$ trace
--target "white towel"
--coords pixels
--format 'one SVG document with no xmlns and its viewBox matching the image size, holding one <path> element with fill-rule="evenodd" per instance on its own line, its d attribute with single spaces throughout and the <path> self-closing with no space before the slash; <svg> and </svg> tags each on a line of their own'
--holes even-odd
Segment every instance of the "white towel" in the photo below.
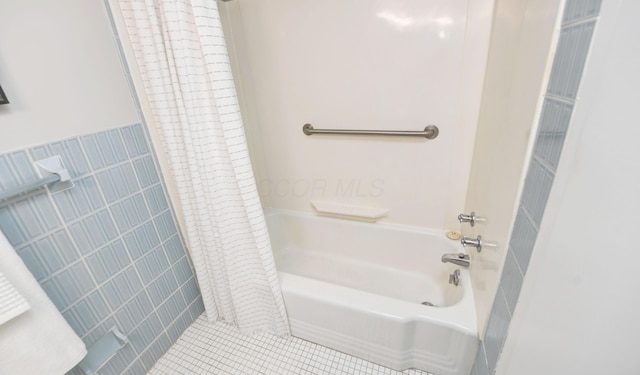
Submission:
<svg viewBox="0 0 640 375">
<path fill-rule="evenodd" d="M 64 374 L 75 366 L 86 354 L 86 348 L 84 344 L 64 319 L 53 303 L 47 296 L 33 276 L 2 233 L 0 231 L 0 271 L 19 293 L 27 300 L 31 308 L 0 326 L 0 375 L 28 374 L 33 375 L 47 375 Z"/>
<path fill-rule="evenodd" d="M 23 296 L 19 293 L 0 271 L 0 325 L 6 322 L 28 310 L 30 306 Z"/>
</svg>

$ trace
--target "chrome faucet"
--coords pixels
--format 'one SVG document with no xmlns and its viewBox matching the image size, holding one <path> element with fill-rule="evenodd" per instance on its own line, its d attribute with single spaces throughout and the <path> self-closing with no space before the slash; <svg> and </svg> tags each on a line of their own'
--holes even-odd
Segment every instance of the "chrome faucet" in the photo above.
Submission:
<svg viewBox="0 0 640 375">
<path fill-rule="evenodd" d="M 465 267 L 469 267 L 470 265 L 470 256 L 466 254 L 462 253 L 452 254 L 453 253 L 449 253 L 447 254 L 443 254 L 441 260 L 444 263 L 452 263 L 459 266 Z"/>
</svg>

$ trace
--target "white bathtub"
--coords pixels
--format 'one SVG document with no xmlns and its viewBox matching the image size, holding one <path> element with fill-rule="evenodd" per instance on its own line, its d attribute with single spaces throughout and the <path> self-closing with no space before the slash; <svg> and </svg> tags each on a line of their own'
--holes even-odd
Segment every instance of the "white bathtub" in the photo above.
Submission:
<svg viewBox="0 0 640 375">
<path fill-rule="evenodd" d="M 443 253 L 456 253 L 464 250 L 459 244 L 446 238 L 443 231 L 377 223 L 372 224 L 272 209 L 266 215 L 285 302 L 293 335 L 397 370 L 416 368 L 440 375 L 469 375 L 478 345 L 476 317 L 468 270 L 462 268 L 459 287 L 448 284 L 449 274 L 461 267 L 441 263 L 440 258 Z M 422 305 L 425 301 L 433 303 L 434 307 Z"/>
</svg>

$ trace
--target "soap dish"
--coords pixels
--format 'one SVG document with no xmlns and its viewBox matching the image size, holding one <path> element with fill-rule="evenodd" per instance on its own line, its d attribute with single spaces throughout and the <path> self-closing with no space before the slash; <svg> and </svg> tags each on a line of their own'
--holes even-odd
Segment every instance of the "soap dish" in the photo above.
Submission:
<svg viewBox="0 0 640 375">
<path fill-rule="evenodd" d="M 336 202 L 320 201 L 310 201 L 315 210 L 321 215 L 357 220 L 371 222 L 375 222 L 386 215 L 391 209 L 384 208 L 360 206 L 345 204 Z"/>
<path fill-rule="evenodd" d="M 88 353 L 78 366 L 87 375 L 91 375 L 96 374 L 99 369 L 105 364 L 122 348 L 129 342 L 127 337 L 114 326 L 107 333 L 88 348 Z"/>
</svg>

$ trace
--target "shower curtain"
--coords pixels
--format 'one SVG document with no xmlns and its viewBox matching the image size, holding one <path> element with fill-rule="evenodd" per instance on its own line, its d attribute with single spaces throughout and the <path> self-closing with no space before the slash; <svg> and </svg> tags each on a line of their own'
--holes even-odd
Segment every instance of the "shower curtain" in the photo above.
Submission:
<svg viewBox="0 0 640 375">
<path fill-rule="evenodd" d="M 209 321 L 221 320 L 235 325 L 245 334 L 264 331 L 282 335 L 290 332 L 265 221 L 252 171 L 227 50 L 215 0 L 115 0 L 122 13 L 128 36 L 132 44 L 146 95 L 178 188 L 180 202 L 184 210 L 186 235 Z"/>
</svg>

